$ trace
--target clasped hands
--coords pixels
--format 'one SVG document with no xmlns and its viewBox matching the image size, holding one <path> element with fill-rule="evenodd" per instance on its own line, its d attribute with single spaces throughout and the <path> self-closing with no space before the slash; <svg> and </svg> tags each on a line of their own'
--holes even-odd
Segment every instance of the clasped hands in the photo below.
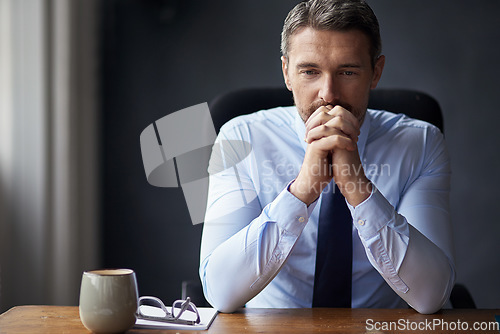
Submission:
<svg viewBox="0 0 500 334">
<path fill-rule="evenodd" d="M 371 183 L 366 177 L 362 166 L 357 147 L 358 137 L 360 133 L 360 121 L 349 111 L 339 105 L 320 106 L 316 111 L 311 114 L 305 124 L 306 130 L 304 139 L 308 144 L 302 166 L 296 179 L 290 186 L 290 192 L 299 199 L 308 205 L 315 201 L 320 195 L 323 189 L 328 185 L 332 178 L 346 199 L 351 205 L 356 206 L 368 198 L 371 192 Z"/>
</svg>

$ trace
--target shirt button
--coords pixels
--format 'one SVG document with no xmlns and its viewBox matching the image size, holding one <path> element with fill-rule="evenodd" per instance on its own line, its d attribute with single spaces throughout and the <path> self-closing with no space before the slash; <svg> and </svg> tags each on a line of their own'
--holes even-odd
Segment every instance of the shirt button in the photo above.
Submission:
<svg viewBox="0 0 500 334">
<path fill-rule="evenodd" d="M 362 219 L 358 220 L 358 224 L 361 226 L 364 226 L 365 224 L 365 220 L 360 220 Z"/>
<path fill-rule="evenodd" d="M 301 223 L 303 223 L 305 220 L 306 219 L 302 216 L 298 218 L 298 221 Z"/>
</svg>

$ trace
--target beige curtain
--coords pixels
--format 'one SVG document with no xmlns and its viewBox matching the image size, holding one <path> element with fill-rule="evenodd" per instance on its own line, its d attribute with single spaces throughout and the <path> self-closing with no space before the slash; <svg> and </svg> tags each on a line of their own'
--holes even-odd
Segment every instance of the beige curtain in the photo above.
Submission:
<svg viewBox="0 0 500 334">
<path fill-rule="evenodd" d="M 44 304 L 77 305 L 82 270 L 98 267 L 99 248 L 98 217 L 98 118 L 97 87 L 98 0 L 0 0 L 0 311 L 22 304 Z"/>
</svg>

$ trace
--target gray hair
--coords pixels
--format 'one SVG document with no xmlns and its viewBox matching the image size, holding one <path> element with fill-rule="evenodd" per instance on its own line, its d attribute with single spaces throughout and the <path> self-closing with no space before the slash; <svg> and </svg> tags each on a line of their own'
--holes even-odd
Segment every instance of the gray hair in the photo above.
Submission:
<svg viewBox="0 0 500 334">
<path fill-rule="evenodd" d="M 380 55 L 382 47 L 378 20 L 374 13 L 367 3 L 363 0 L 310 0 L 299 3 L 291 10 L 285 20 L 281 36 L 281 51 L 283 56 L 287 59 L 290 45 L 290 38 L 299 28 L 308 27 L 319 30 L 343 31 L 354 30 L 360 30 L 369 38 L 371 45 L 370 50 L 370 54 L 373 66 Z"/>
</svg>

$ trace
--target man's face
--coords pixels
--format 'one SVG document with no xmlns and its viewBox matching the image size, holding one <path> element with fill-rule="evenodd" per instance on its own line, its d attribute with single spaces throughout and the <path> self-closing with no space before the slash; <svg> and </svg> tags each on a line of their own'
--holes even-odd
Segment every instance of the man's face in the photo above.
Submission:
<svg viewBox="0 0 500 334">
<path fill-rule="evenodd" d="M 372 68 L 370 53 L 370 43 L 368 37 L 360 31 L 354 30 L 344 32 L 320 30 L 307 27 L 299 30 L 291 36 L 288 59 L 282 57 L 282 67 L 286 85 L 293 93 L 296 106 L 301 117 L 305 122 L 316 109 L 324 105 L 339 105 L 350 111 L 362 122 L 367 108 L 370 89 L 375 88 L 381 76 L 385 60 L 383 56 L 379 57 Z"/>
</svg>

